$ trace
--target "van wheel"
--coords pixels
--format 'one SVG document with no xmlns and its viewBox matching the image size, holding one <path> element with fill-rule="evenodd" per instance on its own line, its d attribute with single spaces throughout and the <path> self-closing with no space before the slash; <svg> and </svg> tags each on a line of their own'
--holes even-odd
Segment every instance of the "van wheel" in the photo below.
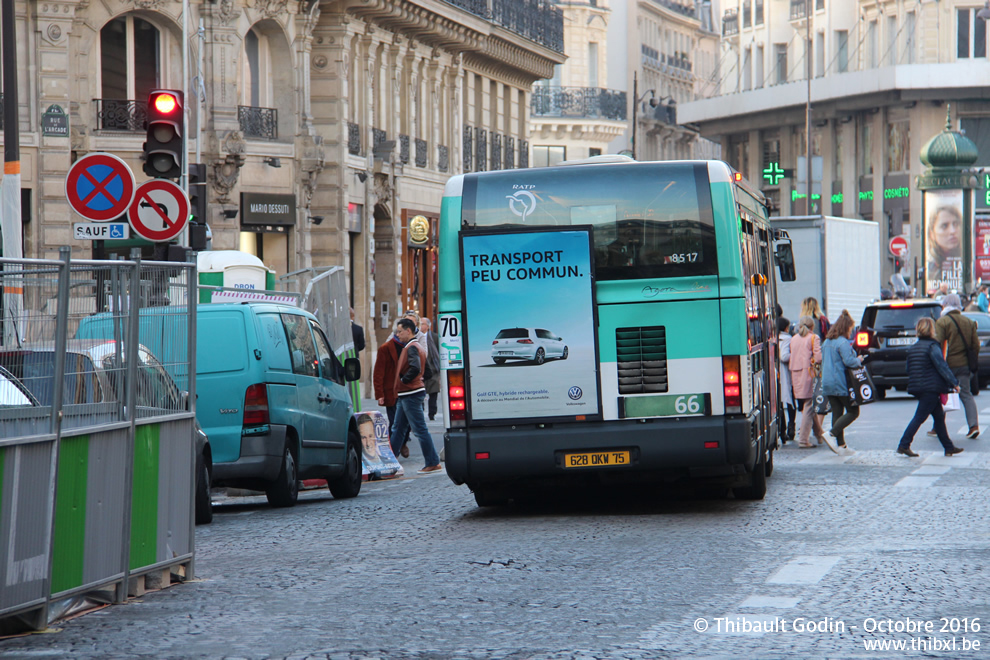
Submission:
<svg viewBox="0 0 990 660">
<path fill-rule="evenodd" d="M 332 480 L 327 480 L 329 490 L 335 499 L 343 499 L 356 497 L 360 492 L 362 481 L 362 463 L 357 451 L 356 446 L 360 440 L 352 431 L 349 435 L 348 447 L 345 458 L 345 467 L 342 475 Z"/>
<path fill-rule="evenodd" d="M 751 482 L 749 486 L 737 487 L 733 489 L 734 494 L 737 499 L 748 500 L 760 500 L 764 499 L 767 489 L 766 455 L 761 452 L 761 456 L 758 462 L 754 467 L 751 474 Z"/>
<path fill-rule="evenodd" d="M 506 359 L 507 358 L 493 358 L 493 361 L 496 365 L 500 365 L 505 363 Z"/>
<path fill-rule="evenodd" d="M 765 466 L 765 476 L 768 477 L 772 476 L 774 466 L 773 457 L 774 451 L 769 451 Z"/>
<path fill-rule="evenodd" d="M 205 461 L 201 456 L 197 461 L 197 480 L 195 494 L 195 525 L 208 524 L 212 522 L 213 514 L 211 496 L 210 492 L 211 484 L 210 476 Z"/>
<path fill-rule="evenodd" d="M 287 442 L 284 452 L 282 465 L 278 476 L 271 486 L 266 491 L 267 499 L 272 507 L 290 507 L 295 505 L 298 498 L 298 477 L 296 460 L 293 451 Z"/>
<path fill-rule="evenodd" d="M 535 355 L 534 362 L 538 365 L 542 365 L 545 361 L 545 352 L 543 348 L 538 348 Z"/>
<path fill-rule="evenodd" d="M 569 350 L 567 346 L 565 346 L 561 357 L 562 361 L 567 359 L 569 354 Z"/>
</svg>

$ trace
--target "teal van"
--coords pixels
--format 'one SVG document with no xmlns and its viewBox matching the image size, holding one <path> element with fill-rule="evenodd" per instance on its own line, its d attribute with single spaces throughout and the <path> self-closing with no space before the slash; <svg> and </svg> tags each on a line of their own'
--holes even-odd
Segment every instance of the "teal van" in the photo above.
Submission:
<svg viewBox="0 0 990 660">
<path fill-rule="evenodd" d="M 297 500 L 299 479 L 325 478 L 334 498 L 349 498 L 359 494 L 361 483 L 361 443 L 353 418 L 353 407 L 346 383 L 360 378 L 360 363 L 351 357 L 341 364 L 315 316 L 296 307 L 259 302 L 231 304 L 201 304 L 197 306 L 196 415 L 212 446 L 213 484 L 263 490 L 272 506 L 293 506 Z M 167 354 L 177 345 L 168 329 L 168 308 L 150 308 L 141 310 L 140 337 L 153 352 Z M 102 337 L 113 331 L 111 318 L 99 314 L 82 320 L 76 337 Z M 173 374 L 178 382 L 187 374 Z"/>
</svg>

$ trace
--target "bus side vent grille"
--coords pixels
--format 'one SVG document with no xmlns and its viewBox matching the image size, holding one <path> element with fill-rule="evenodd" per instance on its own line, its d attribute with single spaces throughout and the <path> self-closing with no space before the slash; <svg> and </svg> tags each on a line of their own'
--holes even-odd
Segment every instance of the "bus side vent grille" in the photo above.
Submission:
<svg viewBox="0 0 990 660">
<path fill-rule="evenodd" d="M 660 326 L 616 329 L 617 368 L 618 374 L 618 389 L 620 394 L 663 393 L 668 391 L 665 328 Z"/>
</svg>

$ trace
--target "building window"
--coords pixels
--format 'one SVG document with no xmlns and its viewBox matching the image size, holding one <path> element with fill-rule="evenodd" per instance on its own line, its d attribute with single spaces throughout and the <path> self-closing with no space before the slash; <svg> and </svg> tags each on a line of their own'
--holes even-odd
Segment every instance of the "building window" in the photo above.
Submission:
<svg viewBox="0 0 990 660">
<path fill-rule="evenodd" d="M 749 164 L 749 138 L 748 134 L 735 135 L 730 137 L 728 159 L 729 157 L 729 164 L 737 171 L 743 174 L 743 176 L 748 176 Z"/>
<path fill-rule="evenodd" d="M 905 37 L 905 56 L 902 60 L 911 65 L 915 62 L 915 46 L 916 12 L 906 12 Z"/>
<path fill-rule="evenodd" d="M 555 146 L 533 145 L 533 167 L 544 167 L 555 166 L 566 159 L 566 151 L 564 146 Z"/>
<path fill-rule="evenodd" d="M 764 67 L 765 65 L 765 50 L 763 45 L 757 45 L 754 80 L 756 88 L 763 88 L 765 81 Z"/>
<path fill-rule="evenodd" d="M 764 24 L 764 0 L 755 0 L 754 24 L 758 26 Z"/>
<path fill-rule="evenodd" d="M 599 88 L 598 60 L 599 44 L 591 41 L 588 46 L 588 85 L 592 88 Z"/>
<path fill-rule="evenodd" d="M 848 30 L 838 30 L 835 32 L 836 36 L 837 57 L 838 73 L 847 72 L 849 63 L 848 58 Z"/>
<path fill-rule="evenodd" d="M 825 72 L 825 37 L 824 33 L 819 33 L 815 42 L 815 63 L 816 77 L 823 77 Z"/>
<path fill-rule="evenodd" d="M 747 28 L 751 27 L 752 21 L 752 9 L 751 0 L 744 0 L 743 7 L 743 20 L 742 27 Z"/>
<path fill-rule="evenodd" d="M 876 68 L 878 64 L 878 22 L 874 20 L 869 23 L 867 34 L 867 68 Z"/>
<path fill-rule="evenodd" d="M 986 58 L 986 22 L 975 15 L 980 9 L 957 9 L 957 57 L 961 59 L 976 58 Z"/>
<path fill-rule="evenodd" d="M 752 51 L 751 47 L 746 47 L 744 51 L 743 68 L 742 75 L 743 73 L 743 90 L 747 91 L 752 89 Z"/>
<path fill-rule="evenodd" d="M 860 135 L 860 142 L 858 150 L 861 160 L 859 169 L 863 176 L 870 176 L 873 174 L 872 147 L 872 128 L 869 122 L 871 117 L 865 117 L 861 126 Z"/>
<path fill-rule="evenodd" d="M 589 157 L 601 156 L 602 152 L 601 148 L 589 148 Z"/>
<path fill-rule="evenodd" d="M 775 43 L 776 69 L 776 80 L 777 84 L 787 83 L 787 43 Z"/>
<path fill-rule="evenodd" d="M 909 147 L 910 137 L 909 122 L 901 121 L 888 124 L 886 164 L 886 173 L 905 172 L 909 170 Z"/>
<path fill-rule="evenodd" d="M 896 65 L 896 59 L 897 25 L 897 16 L 887 16 L 887 42 L 884 57 L 888 65 Z"/>
<path fill-rule="evenodd" d="M 775 163 L 780 164 L 780 138 L 776 135 L 768 135 L 763 137 L 762 148 L 762 169 L 767 169 L 771 163 Z"/>
<path fill-rule="evenodd" d="M 100 31 L 101 78 L 101 95 L 103 99 L 146 101 L 150 92 L 160 86 L 161 65 L 160 58 L 160 34 L 158 28 L 139 17 L 127 15 L 109 21 Z"/>
<path fill-rule="evenodd" d="M 252 28 L 245 33 L 244 44 L 244 56 L 242 60 L 241 104 L 252 107 L 271 107 L 271 98 L 270 85 L 273 77 L 272 72 L 269 46 L 267 37 Z"/>
</svg>

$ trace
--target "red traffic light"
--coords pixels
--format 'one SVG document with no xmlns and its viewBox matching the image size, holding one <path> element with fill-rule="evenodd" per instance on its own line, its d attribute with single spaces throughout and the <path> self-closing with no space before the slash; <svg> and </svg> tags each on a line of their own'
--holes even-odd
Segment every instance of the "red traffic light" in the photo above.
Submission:
<svg viewBox="0 0 990 660">
<path fill-rule="evenodd" d="M 153 103 L 156 110 L 163 114 L 170 114 L 178 108 L 178 102 L 174 95 L 167 93 L 161 93 L 155 96 Z"/>
</svg>

